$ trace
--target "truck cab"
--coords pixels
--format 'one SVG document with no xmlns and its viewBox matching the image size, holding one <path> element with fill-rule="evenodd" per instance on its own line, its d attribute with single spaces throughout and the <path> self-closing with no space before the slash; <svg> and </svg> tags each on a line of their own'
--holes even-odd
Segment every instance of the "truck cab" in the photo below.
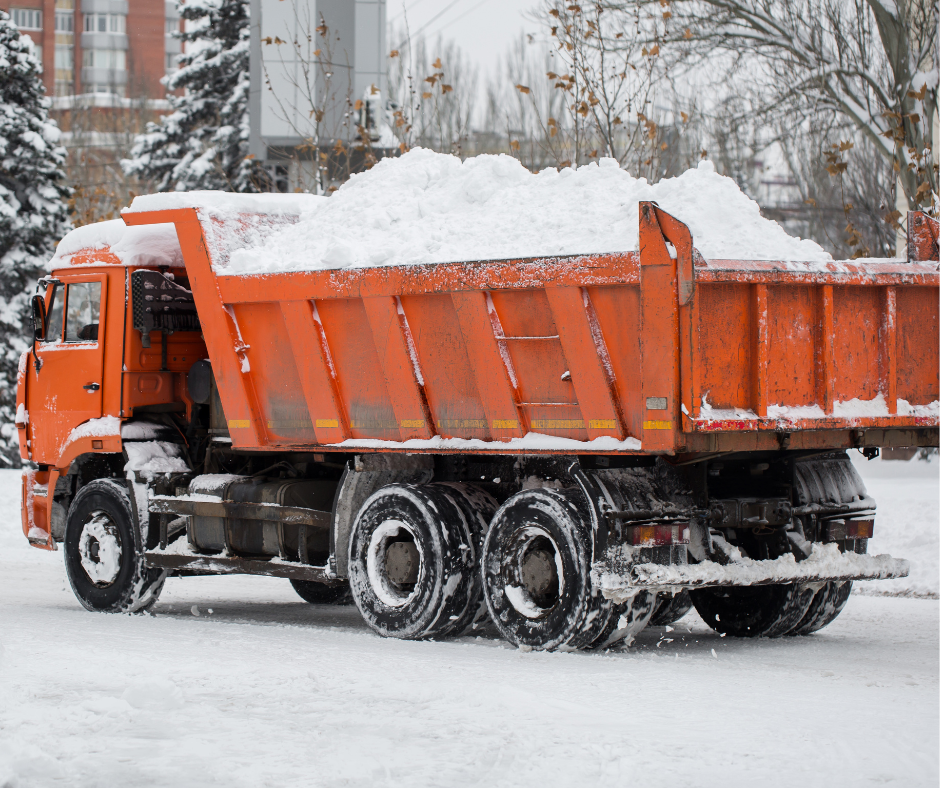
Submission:
<svg viewBox="0 0 940 788">
<path fill-rule="evenodd" d="M 207 355 L 187 284 L 186 271 L 175 255 L 137 255 L 132 252 L 89 247 L 55 258 L 51 274 L 40 280 L 33 301 L 34 346 L 21 356 L 17 385 L 17 425 L 21 456 L 35 467 L 24 475 L 23 530 L 32 545 L 53 549 L 64 538 L 65 512 L 61 503 L 54 503 L 53 491 L 72 486 L 79 467 L 99 456 L 108 463 L 122 452 L 121 433 L 141 429 L 140 423 L 152 424 L 151 434 L 188 423 L 193 404 L 187 392 L 186 375 L 193 363 Z M 134 247 L 145 246 L 154 233 L 139 233 Z M 157 321 L 146 320 L 158 303 Z"/>
</svg>

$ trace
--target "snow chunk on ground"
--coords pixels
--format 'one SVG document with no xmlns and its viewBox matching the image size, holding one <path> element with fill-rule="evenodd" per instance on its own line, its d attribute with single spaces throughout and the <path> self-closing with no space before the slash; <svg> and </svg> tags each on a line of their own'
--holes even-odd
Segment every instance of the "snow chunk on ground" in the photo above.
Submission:
<svg viewBox="0 0 940 788">
<path fill-rule="evenodd" d="M 465 160 L 417 148 L 398 158 L 384 159 L 369 171 L 354 176 L 331 197 L 304 203 L 298 223 L 276 227 L 259 242 L 234 249 L 228 262 L 213 260 L 225 273 L 248 274 L 278 271 L 330 269 L 631 251 L 638 249 L 638 201 L 651 199 L 690 227 L 696 247 L 706 258 L 825 261 L 832 258 L 814 242 L 791 237 L 778 224 L 761 216 L 758 204 L 743 194 L 732 179 L 716 174 L 710 163 L 653 185 L 629 175 L 611 159 L 574 169 L 546 169 L 534 175 L 509 155 L 482 155 Z M 168 194 L 135 199 L 132 210 L 164 204 Z M 215 211 L 225 210 L 215 195 L 204 200 Z M 232 204 L 242 210 L 249 204 L 238 197 Z M 173 199 L 194 199 L 187 195 L 172 195 Z"/>
</svg>

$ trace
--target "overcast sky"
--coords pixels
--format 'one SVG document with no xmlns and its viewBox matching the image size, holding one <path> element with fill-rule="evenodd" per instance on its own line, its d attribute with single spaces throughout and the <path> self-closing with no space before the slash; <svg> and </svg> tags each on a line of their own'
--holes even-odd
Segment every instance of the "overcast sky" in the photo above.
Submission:
<svg viewBox="0 0 940 788">
<path fill-rule="evenodd" d="M 406 12 L 411 36 L 422 35 L 429 41 L 435 41 L 439 34 L 445 39 L 453 39 L 484 71 L 504 53 L 521 32 L 533 32 L 536 26 L 522 15 L 538 4 L 540 0 L 387 0 L 387 16 L 390 31 L 403 27 Z M 397 44 L 389 37 L 389 49 Z"/>
</svg>

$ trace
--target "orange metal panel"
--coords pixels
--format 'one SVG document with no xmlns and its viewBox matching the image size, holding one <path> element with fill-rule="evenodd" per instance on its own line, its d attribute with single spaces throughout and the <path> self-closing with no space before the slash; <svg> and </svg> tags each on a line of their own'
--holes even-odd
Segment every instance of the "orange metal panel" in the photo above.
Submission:
<svg viewBox="0 0 940 788">
<path fill-rule="evenodd" d="M 401 302 L 421 366 L 423 388 L 437 434 L 446 437 L 486 439 L 492 436 L 491 427 L 468 354 L 460 323 L 450 293 L 402 297 Z"/>
<path fill-rule="evenodd" d="M 826 414 L 833 414 L 835 380 L 834 378 L 833 293 L 833 286 L 826 284 L 819 289 L 817 307 L 817 337 L 816 368 L 817 402 Z"/>
<path fill-rule="evenodd" d="M 940 292 L 936 287 L 928 288 L 897 288 L 897 396 L 911 404 L 928 404 L 940 399 L 940 383 L 937 378 L 940 365 L 940 323 L 937 312 L 940 307 Z"/>
<path fill-rule="evenodd" d="M 324 334 L 328 338 L 330 354 L 336 373 L 337 386 L 343 407 L 348 417 L 351 436 L 356 439 L 399 440 L 401 435 L 386 383 L 385 374 L 377 354 L 370 325 L 361 299 L 332 299 L 316 303 Z"/>
<path fill-rule="evenodd" d="M 323 444 L 340 442 L 350 437 L 347 419 L 343 409 L 325 335 L 317 314 L 315 305 L 308 301 L 283 301 L 280 307 L 309 414 L 312 420 L 317 442 Z"/>
<path fill-rule="evenodd" d="M 701 339 L 701 348 L 696 363 L 701 373 L 701 388 L 697 394 L 707 399 L 708 404 L 714 408 L 729 409 L 735 408 L 750 409 L 752 404 L 752 327 L 750 285 L 736 283 L 698 284 L 696 299 L 699 303 L 699 331 Z"/>
<path fill-rule="evenodd" d="M 816 328 L 816 289 L 808 286 L 780 285 L 755 285 L 767 287 L 767 340 L 766 359 L 767 405 L 809 406 L 816 404 L 815 365 L 814 360 Z"/>
<path fill-rule="evenodd" d="M 554 316 L 564 354 L 568 361 L 572 381 L 589 439 L 612 435 L 621 441 L 626 435 L 617 404 L 617 400 L 609 354 L 596 317 L 589 302 L 587 292 L 581 288 L 562 288 L 548 287 L 545 291 Z"/>
<path fill-rule="evenodd" d="M 879 336 L 881 325 L 881 295 L 877 287 L 833 287 L 833 389 L 835 401 L 846 401 L 854 399 L 871 400 L 879 394 Z"/>
<path fill-rule="evenodd" d="M 885 396 L 888 412 L 893 415 L 897 413 L 897 297 L 896 288 L 892 287 L 881 288 L 881 316 L 879 338 L 879 389 Z"/>
<path fill-rule="evenodd" d="M 411 339 L 398 297 L 380 296 L 362 299 L 374 340 L 375 349 L 388 385 L 388 391 L 398 424 L 401 440 L 413 438 L 426 439 L 434 435 L 430 415 L 421 383 L 419 363 L 416 350 Z"/>
<path fill-rule="evenodd" d="M 512 381 L 510 369 L 507 365 L 509 358 L 499 346 L 489 312 L 486 292 L 452 292 L 451 297 L 460 326 L 468 360 L 473 370 L 475 380 L 491 433 L 495 439 L 522 437 L 525 433 L 525 425 L 517 405 L 520 399 Z"/>
<path fill-rule="evenodd" d="M 310 412 L 303 394 L 303 389 L 294 354 L 290 352 L 291 343 L 279 305 L 272 303 L 235 305 L 232 309 L 242 335 L 250 368 L 249 376 L 256 393 L 257 402 L 264 421 L 264 426 L 270 443 L 280 445 L 306 444 L 316 442 L 316 436 Z"/>
<path fill-rule="evenodd" d="M 752 301 L 751 312 L 753 323 L 752 336 L 753 344 L 751 355 L 753 366 L 753 378 L 752 389 L 754 396 L 754 402 L 753 407 L 759 418 L 767 418 L 768 401 L 769 327 L 768 302 L 768 286 L 764 284 L 757 284 L 752 286 Z"/>
<path fill-rule="evenodd" d="M 642 384 L 640 364 L 640 292 L 637 286 L 614 286 L 610 287 L 595 287 L 588 290 L 609 354 L 619 402 L 620 411 L 624 419 L 627 434 L 636 437 L 642 437 L 643 408 L 642 403 Z"/>
</svg>

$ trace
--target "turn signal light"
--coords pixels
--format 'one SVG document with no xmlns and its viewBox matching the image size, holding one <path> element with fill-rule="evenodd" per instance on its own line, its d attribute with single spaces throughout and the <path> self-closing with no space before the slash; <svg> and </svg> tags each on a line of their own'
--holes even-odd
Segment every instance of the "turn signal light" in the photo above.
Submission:
<svg viewBox="0 0 940 788">
<path fill-rule="evenodd" d="M 681 525 L 647 525 L 627 526 L 626 531 L 626 540 L 629 545 L 642 547 L 684 545 L 689 544 L 689 527 L 686 523 Z"/>
<path fill-rule="evenodd" d="M 827 541 L 841 541 L 845 539 L 865 539 L 872 538 L 873 535 L 874 519 L 858 519 L 856 520 L 836 520 L 830 521 L 827 525 Z"/>
</svg>

